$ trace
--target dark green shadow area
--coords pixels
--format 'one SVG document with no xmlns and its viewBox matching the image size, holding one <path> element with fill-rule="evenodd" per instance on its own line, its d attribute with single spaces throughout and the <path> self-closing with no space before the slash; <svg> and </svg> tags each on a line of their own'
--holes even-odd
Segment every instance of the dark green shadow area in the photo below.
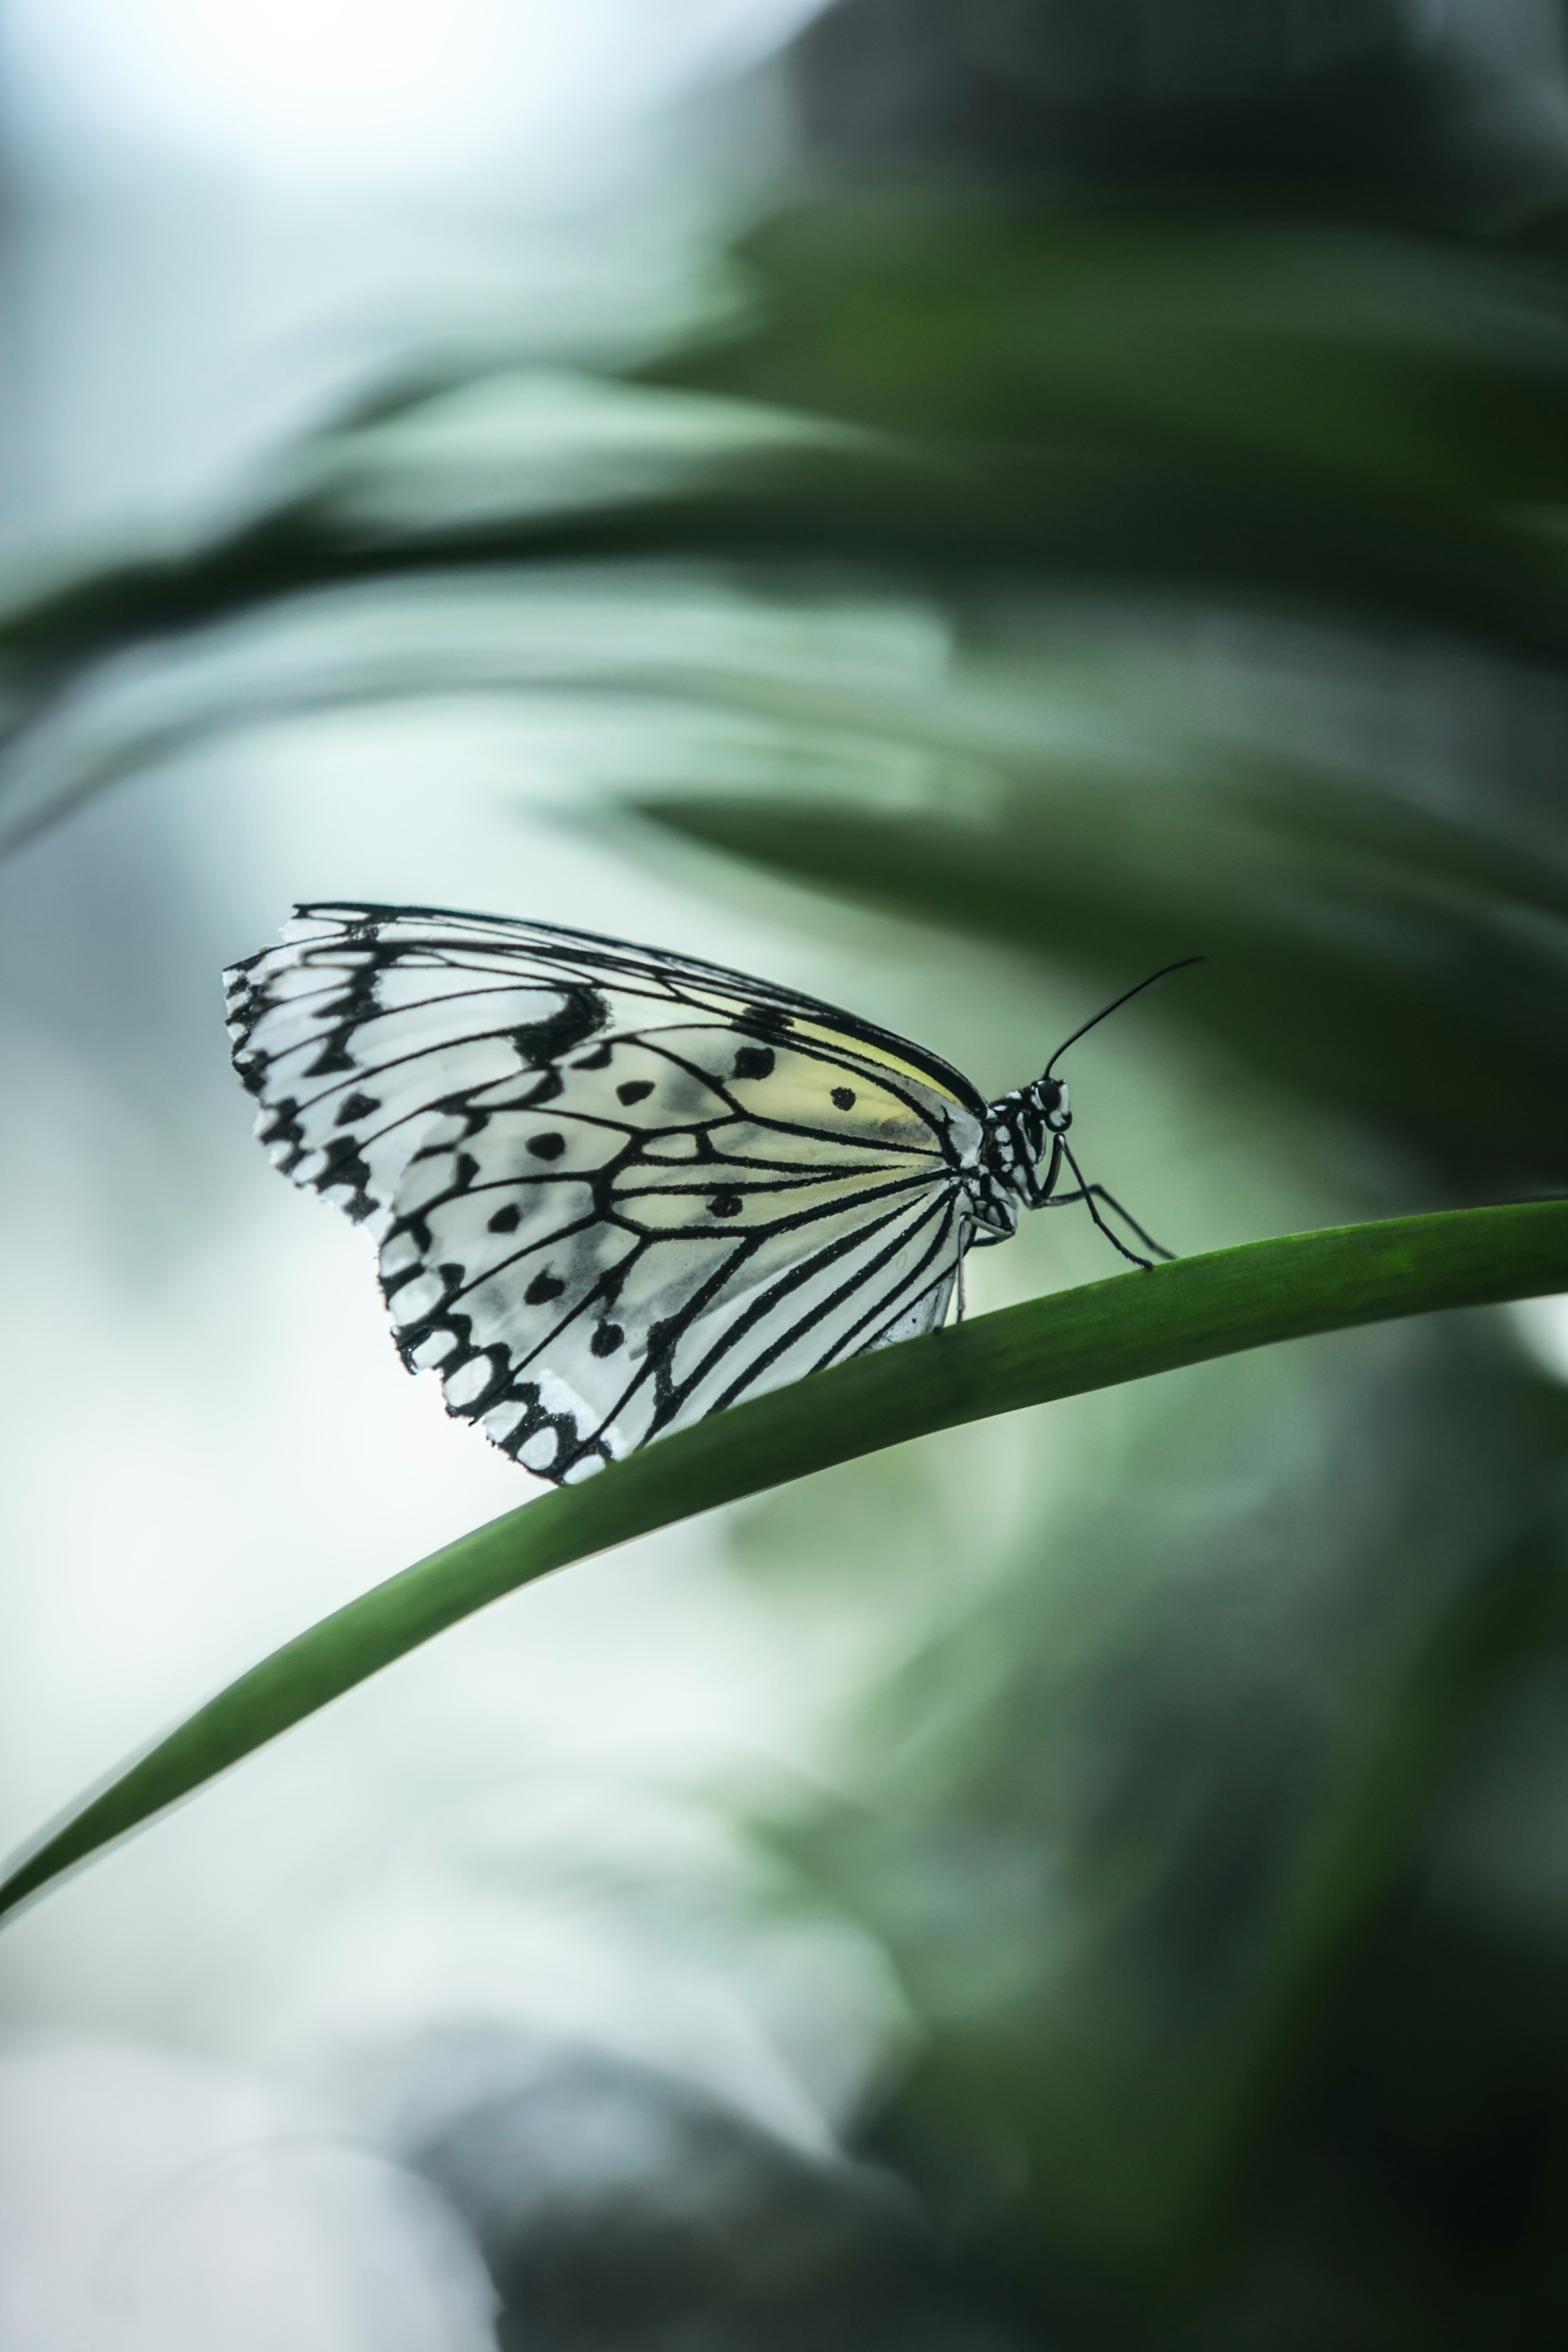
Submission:
<svg viewBox="0 0 1568 2352">
<path fill-rule="evenodd" d="M 927 1433 L 1260 1346 L 1386 1318 L 1568 1290 L 1568 1201 L 1550 1201 L 1382 1221 L 1250 1244 L 1077 1287 L 864 1357 L 717 1415 L 587 1480 L 525 1504 L 374 1588 L 259 1662 L 47 1830 L 0 1881 L 0 1913 L 9 1910 L 317 1710 L 461 1619 L 543 1574 L 666 1525 L 810 1473 Z"/>
</svg>

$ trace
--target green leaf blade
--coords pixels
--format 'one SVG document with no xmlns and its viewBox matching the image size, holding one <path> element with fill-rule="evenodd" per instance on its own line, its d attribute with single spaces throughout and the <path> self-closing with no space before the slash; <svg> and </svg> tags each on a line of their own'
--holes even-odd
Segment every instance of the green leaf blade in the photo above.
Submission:
<svg viewBox="0 0 1568 2352">
<path fill-rule="evenodd" d="M 1548 1201 L 1370 1223 L 1241 1245 L 1058 1293 L 842 1365 L 711 1417 L 584 1482 L 528 1503 L 376 1586 L 259 1662 L 47 1830 L 0 1881 L 0 1914 L 10 1911 L 321 1708 L 468 1615 L 544 1574 L 667 1525 L 836 1464 L 940 1429 L 1191 1365 L 1220 1355 L 1409 1314 L 1489 1304 L 1568 1289 L 1568 1201 Z"/>
</svg>

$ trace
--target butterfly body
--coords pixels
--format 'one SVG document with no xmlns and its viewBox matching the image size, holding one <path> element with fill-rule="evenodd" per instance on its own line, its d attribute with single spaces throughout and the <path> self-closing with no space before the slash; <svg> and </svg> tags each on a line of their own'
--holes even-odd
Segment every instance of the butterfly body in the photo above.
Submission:
<svg viewBox="0 0 1568 2352">
<path fill-rule="evenodd" d="M 447 1405 L 538 1475 L 571 1481 L 661 1433 L 831 1362 L 940 1326 L 968 1246 L 1006 1239 L 1023 1210 L 1050 1199 L 1060 1166 L 1066 1090 L 1049 1078 L 989 1107 L 962 1073 L 908 1041 L 804 995 L 701 963 L 548 926 L 426 909 L 336 904 L 301 908 L 281 941 L 227 973 L 236 1066 L 261 1104 L 257 1131 L 282 1171 L 334 1202 L 373 1233 L 398 1346 L 411 1370 L 438 1369 Z"/>
</svg>

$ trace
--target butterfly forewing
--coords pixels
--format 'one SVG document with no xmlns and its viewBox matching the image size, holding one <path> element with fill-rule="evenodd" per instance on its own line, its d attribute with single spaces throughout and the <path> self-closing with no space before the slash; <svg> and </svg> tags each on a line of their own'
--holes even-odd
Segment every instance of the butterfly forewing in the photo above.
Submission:
<svg viewBox="0 0 1568 2352">
<path fill-rule="evenodd" d="M 535 1472 L 567 1479 L 742 1396 L 942 1321 L 965 1238 L 955 1171 L 977 1144 L 984 1107 L 961 1076 L 917 1048 L 809 999 L 704 965 L 543 926 L 426 911 L 336 906 L 303 910 L 282 941 L 229 974 L 237 1066 L 262 1105 L 257 1130 L 284 1171 L 366 1223 L 380 1244 L 382 1280 L 405 1362 L 440 1370 L 447 1402 Z"/>
</svg>

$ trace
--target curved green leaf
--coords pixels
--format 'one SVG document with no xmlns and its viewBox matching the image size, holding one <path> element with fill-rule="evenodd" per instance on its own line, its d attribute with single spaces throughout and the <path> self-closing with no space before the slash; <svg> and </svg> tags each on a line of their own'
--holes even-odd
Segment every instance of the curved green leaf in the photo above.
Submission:
<svg viewBox="0 0 1568 2352">
<path fill-rule="evenodd" d="M 760 297 L 743 322 L 620 378 L 515 366 L 434 373 L 368 400 L 296 446 L 284 480 L 252 510 L 186 545 L 105 562 L 7 603 L 0 616 L 0 850 L 138 763 L 115 758 L 117 729 L 81 763 L 49 731 L 79 684 L 124 654 L 213 654 L 226 625 L 276 616 L 302 598 L 365 599 L 393 586 L 458 595 L 480 576 L 501 587 L 540 568 L 696 565 L 767 573 L 787 593 L 843 567 L 962 600 L 967 584 L 1099 583 L 1114 591 L 1235 600 L 1406 633 L 1432 628 L 1561 667 L 1568 657 L 1561 516 L 1568 483 L 1562 417 L 1568 362 L 1559 273 L 1544 264 L 1405 236 L 1259 229 L 1256 219 L 1086 218 L 1081 209 L 913 199 L 908 191 L 796 206 L 749 237 L 740 257 Z M 412 664 L 406 690 L 442 691 L 441 665 Z"/>
<path fill-rule="evenodd" d="M 0 1881 L 0 1913 L 10 1909 L 302 1719 L 462 1618 L 549 1571 L 690 1515 L 919 1434 L 1262 1345 L 1411 1313 L 1484 1304 L 1568 1288 L 1568 1201 L 1552 1201 L 1377 1222 L 1243 1245 L 1087 1285 L 859 1359 L 717 1415 L 576 1486 L 533 1501 L 475 1531 L 345 1605 L 239 1677 L 55 1825 Z"/>
<path fill-rule="evenodd" d="M 1169 1013 L 1218 1034 L 1277 1079 L 1314 1089 L 1394 1132 L 1477 1193 L 1527 1174 L 1548 1185 L 1568 1168 L 1568 1041 L 1556 1011 L 1568 973 L 1568 866 L 1556 842 L 1510 835 L 1505 814 L 1415 808 L 1377 785 L 1348 791 L 1328 776 L 1259 764 L 1199 788 L 1107 770 L 1022 778 L 1010 797 L 951 794 L 942 809 L 903 810 L 744 793 L 641 792 L 625 804 L 666 831 L 823 891 L 1091 969 L 1111 993 L 1124 975 L 1176 960 L 1200 942 L 1224 982 L 1173 995 Z M 1468 1117 L 1453 1118 L 1455 1075 L 1462 1072 Z"/>
</svg>

